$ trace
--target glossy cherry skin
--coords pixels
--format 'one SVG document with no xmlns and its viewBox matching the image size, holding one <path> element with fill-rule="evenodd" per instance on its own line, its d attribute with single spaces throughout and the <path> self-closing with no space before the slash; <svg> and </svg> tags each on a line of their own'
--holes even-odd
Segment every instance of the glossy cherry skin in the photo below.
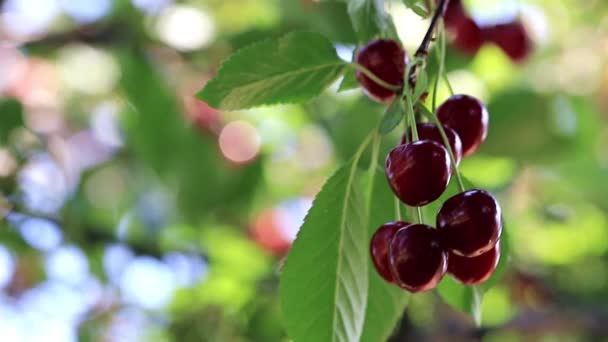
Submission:
<svg viewBox="0 0 608 342">
<path fill-rule="evenodd" d="M 500 237 L 502 228 L 501 211 L 499 203 L 489 192 L 482 190 L 469 190 L 452 197 L 445 201 L 438 213 L 436 219 L 437 228 L 441 233 L 443 246 L 449 251 L 460 256 L 473 257 L 483 254 L 493 248 Z"/>
<path fill-rule="evenodd" d="M 496 268 L 500 259 L 500 240 L 494 247 L 485 253 L 475 257 L 470 258 L 459 256 L 453 253 L 449 253 L 447 271 L 452 277 L 461 283 L 467 285 L 476 285 L 484 282 L 492 275 Z"/>
<path fill-rule="evenodd" d="M 431 202 L 440 197 L 447 187 L 451 176 L 451 171 L 449 155 L 447 149 L 432 140 L 421 140 L 397 146 L 387 155 L 385 168 L 388 181 L 393 191 L 399 199 L 409 206 L 422 206 Z"/>
<path fill-rule="evenodd" d="M 405 51 L 398 42 L 386 39 L 378 39 L 370 42 L 358 51 L 356 57 L 356 62 L 369 70 L 375 75 L 387 83 L 398 86 L 403 86 L 403 77 L 408 61 L 408 57 Z M 387 103 L 393 100 L 396 94 L 395 91 L 385 88 L 379 85 L 359 71 L 357 71 L 356 76 L 358 81 L 366 95 L 376 101 L 383 103 Z"/>
<path fill-rule="evenodd" d="M 533 44 L 527 31 L 522 22 L 517 20 L 512 22 L 505 23 L 489 26 L 482 28 L 482 33 L 485 40 L 494 43 L 498 46 L 515 62 L 523 62 L 531 53 L 533 49 Z"/>
<path fill-rule="evenodd" d="M 431 123 L 420 123 L 416 125 L 419 138 L 419 140 L 431 140 L 445 147 L 445 145 L 442 137 L 440 131 L 436 125 Z M 459 165 L 460 161 L 462 157 L 462 143 L 459 136 L 450 128 L 446 126 L 442 126 L 447 137 L 453 154 L 455 159 L 456 165 Z M 411 133 L 408 133 L 408 135 L 403 135 L 401 140 L 401 144 L 407 143 L 407 141 L 411 141 Z"/>
<path fill-rule="evenodd" d="M 379 275 L 387 281 L 393 283 L 394 279 L 390 269 L 388 256 L 390 244 L 395 234 L 398 230 L 411 224 L 403 221 L 399 221 L 393 222 L 386 223 L 379 227 L 377 231 L 374 234 L 370 242 L 370 252 L 372 261 Z"/>
<path fill-rule="evenodd" d="M 466 95 L 454 95 L 444 102 L 437 110 L 437 116 L 442 124 L 451 128 L 457 133 L 462 142 L 462 153 L 463 157 L 470 155 L 476 151 L 481 144 L 486 139 L 489 123 L 489 114 L 484 104 L 476 98 Z"/>
<path fill-rule="evenodd" d="M 413 293 L 426 291 L 432 289 L 437 285 L 444 275 L 447 268 L 447 256 L 440 243 L 440 238 L 437 230 L 429 226 L 421 224 L 413 224 L 401 229 L 397 231 L 390 244 L 389 253 L 389 262 L 393 276 L 399 286 Z"/>
</svg>

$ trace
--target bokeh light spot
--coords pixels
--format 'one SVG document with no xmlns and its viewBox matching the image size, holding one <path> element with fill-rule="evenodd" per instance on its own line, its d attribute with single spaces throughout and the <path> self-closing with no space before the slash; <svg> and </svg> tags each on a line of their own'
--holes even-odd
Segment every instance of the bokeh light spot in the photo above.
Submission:
<svg viewBox="0 0 608 342">
<path fill-rule="evenodd" d="M 197 8 L 184 5 L 175 5 L 164 10 L 160 15 L 157 25 L 157 30 L 159 38 L 165 43 L 179 50 L 187 51 L 202 48 L 210 44 L 213 40 L 215 36 L 215 25 L 212 17 L 205 12 Z"/>
<path fill-rule="evenodd" d="M 220 148 L 224 156 L 231 161 L 238 163 L 244 163 L 254 159 L 259 152 L 261 143 L 261 139 L 255 127 L 247 122 L 243 121 L 234 121 L 227 124 L 222 130 L 219 137 L 219 142 Z"/>
</svg>

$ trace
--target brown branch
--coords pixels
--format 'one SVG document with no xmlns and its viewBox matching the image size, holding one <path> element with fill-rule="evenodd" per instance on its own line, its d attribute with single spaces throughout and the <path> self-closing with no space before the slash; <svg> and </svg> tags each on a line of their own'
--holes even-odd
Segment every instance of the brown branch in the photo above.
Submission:
<svg viewBox="0 0 608 342">
<path fill-rule="evenodd" d="M 447 5 L 449 0 L 440 0 L 440 1 L 434 12 L 431 22 L 427 31 L 419 47 L 416 52 L 415 57 L 421 58 L 425 58 L 428 54 L 429 47 L 435 33 L 438 24 L 441 17 L 445 11 Z"/>
</svg>

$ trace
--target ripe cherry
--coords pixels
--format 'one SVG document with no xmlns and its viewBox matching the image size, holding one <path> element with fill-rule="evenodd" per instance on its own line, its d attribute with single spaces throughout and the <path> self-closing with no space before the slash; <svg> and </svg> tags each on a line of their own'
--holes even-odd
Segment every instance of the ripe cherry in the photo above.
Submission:
<svg viewBox="0 0 608 342">
<path fill-rule="evenodd" d="M 443 15 L 445 24 L 448 29 L 453 29 L 457 28 L 460 24 L 464 20 L 468 17 L 461 0 L 448 0 L 447 6 Z M 439 0 L 435 1 L 439 4 Z"/>
<path fill-rule="evenodd" d="M 482 28 L 483 37 L 487 41 L 495 43 L 498 46 L 515 62 L 523 62 L 530 54 L 533 48 L 533 44 L 527 32 L 525 27 L 521 21 L 517 20 L 516 21 L 489 26 Z"/>
<path fill-rule="evenodd" d="M 435 124 L 429 123 L 420 123 L 416 125 L 418 134 L 420 140 L 430 140 L 434 141 L 443 146 L 445 145 L 440 132 L 438 128 Z M 447 137 L 453 154 L 455 159 L 456 165 L 458 165 L 461 159 L 462 155 L 462 143 L 459 136 L 450 128 L 446 126 L 442 126 Z M 401 144 L 405 144 L 407 141 L 411 141 L 411 132 L 406 135 L 402 135 Z"/>
<path fill-rule="evenodd" d="M 500 240 L 494 247 L 485 253 L 475 257 L 470 258 L 459 256 L 453 253 L 449 253 L 448 260 L 448 265 L 447 272 L 458 281 L 466 285 L 472 285 L 479 284 L 487 280 L 494 272 L 498 264 L 500 257 Z"/>
<path fill-rule="evenodd" d="M 394 282 L 394 278 L 390 269 L 388 256 L 390 244 L 391 241 L 398 230 L 411 224 L 406 222 L 399 221 L 397 222 L 391 222 L 383 224 L 374 234 L 370 242 L 370 252 L 372 260 L 378 274 L 388 282 Z"/>
<path fill-rule="evenodd" d="M 452 43 L 456 49 L 466 54 L 472 55 L 476 54 L 483 44 L 483 38 L 481 29 L 475 21 L 467 16 L 458 21 L 454 26 L 448 29 L 449 33 L 452 38 Z"/>
<path fill-rule="evenodd" d="M 446 148 L 431 140 L 420 140 L 414 142 L 396 146 L 388 155 L 386 161 L 386 172 L 387 178 L 392 189 L 398 198 L 408 205 L 413 206 L 422 206 L 431 202 L 440 197 L 447 187 L 451 176 L 451 172 L 449 155 Z"/>
<path fill-rule="evenodd" d="M 371 41 L 357 52 L 356 62 L 369 70 L 375 75 L 387 83 L 398 86 L 403 86 L 403 77 L 408 61 L 408 57 L 404 49 L 396 41 L 385 39 L 381 39 Z M 366 76 L 362 72 L 357 71 L 356 76 L 359 83 L 366 94 L 371 98 L 382 103 L 387 103 L 393 100 L 396 94 L 395 91 L 386 88 L 378 84 Z"/>
<path fill-rule="evenodd" d="M 483 190 L 468 190 L 450 198 L 443 204 L 438 213 L 436 219 L 437 228 L 441 231 L 443 246 L 452 253 L 467 257 L 474 257 L 482 254 L 493 248 L 500 236 L 502 227 L 500 203 L 488 192 Z"/>
<path fill-rule="evenodd" d="M 447 266 L 446 263 L 446 254 L 441 246 L 438 231 L 429 226 L 421 224 L 412 224 L 397 231 L 390 244 L 389 255 L 389 262 L 393 276 L 399 286 L 413 293 L 425 291 L 429 290 L 435 287 L 445 274 Z"/>
<path fill-rule="evenodd" d="M 489 114 L 484 104 L 474 97 L 466 95 L 454 95 L 444 102 L 437 110 L 437 115 L 441 123 L 453 129 L 458 135 L 462 142 L 462 153 L 463 157 L 467 156 L 475 152 L 487 136 L 489 121 Z"/>
</svg>

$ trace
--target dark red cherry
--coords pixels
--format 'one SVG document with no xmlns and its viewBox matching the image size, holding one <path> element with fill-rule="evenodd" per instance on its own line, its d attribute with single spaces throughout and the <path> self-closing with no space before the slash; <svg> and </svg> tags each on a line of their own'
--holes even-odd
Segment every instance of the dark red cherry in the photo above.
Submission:
<svg viewBox="0 0 608 342">
<path fill-rule="evenodd" d="M 397 146 L 387 155 L 385 167 L 387 178 L 392 189 L 398 198 L 409 206 L 422 206 L 431 202 L 440 197 L 447 187 L 451 176 L 451 171 L 449 155 L 446 148 L 431 140 L 420 140 L 413 142 Z"/>
<path fill-rule="evenodd" d="M 431 123 L 420 123 L 416 125 L 418 134 L 420 140 L 432 140 L 445 147 L 445 145 L 440 132 L 436 125 Z M 442 126 L 448 139 L 453 154 L 455 159 L 456 165 L 458 165 L 461 159 L 462 155 L 462 144 L 459 136 L 450 128 L 446 126 Z M 411 141 L 411 133 L 408 133 L 408 135 L 403 135 L 401 140 L 401 144 L 405 144 L 407 141 Z"/>
<path fill-rule="evenodd" d="M 441 246 L 438 231 L 429 226 L 421 224 L 413 224 L 401 229 L 397 231 L 391 242 L 389 252 L 389 262 L 393 276 L 399 286 L 413 293 L 425 291 L 429 290 L 435 287 L 444 275 L 447 267 L 446 263 L 446 254 Z"/>
<path fill-rule="evenodd" d="M 395 282 L 391 271 L 389 265 L 388 255 L 390 243 L 395 234 L 398 230 L 411 224 L 406 222 L 399 221 L 397 222 L 391 222 L 383 224 L 374 234 L 370 242 L 370 252 L 372 260 L 378 274 L 388 282 Z"/>
<path fill-rule="evenodd" d="M 522 22 L 518 20 L 517 21 L 489 26 L 482 28 L 483 37 L 487 41 L 495 43 L 499 47 L 515 62 L 522 62 L 531 54 L 533 47 L 533 43 Z"/>
<path fill-rule="evenodd" d="M 448 29 L 453 29 L 458 27 L 462 22 L 464 20 L 468 17 L 461 0 L 448 0 L 448 3 L 444 13 L 444 23 Z M 438 0 L 435 2 L 439 3 Z"/>
<path fill-rule="evenodd" d="M 461 256 L 474 257 L 482 254 L 493 248 L 500 236 L 502 227 L 500 203 L 488 192 L 483 190 L 469 190 L 452 197 L 445 201 L 438 213 L 436 219 L 437 228 L 441 232 L 443 245 L 449 251 Z"/>
<path fill-rule="evenodd" d="M 458 281 L 466 285 L 472 285 L 479 284 L 486 281 L 494 272 L 498 264 L 500 257 L 500 240 L 494 247 L 485 253 L 471 258 L 459 256 L 453 253 L 449 253 L 447 271 L 450 275 Z"/>
<path fill-rule="evenodd" d="M 400 44 L 395 41 L 386 39 L 380 39 L 371 41 L 357 52 L 356 62 L 370 70 L 374 74 L 387 83 L 398 86 L 403 86 L 403 77 L 408 61 L 408 57 L 405 51 Z M 371 98 L 379 102 L 384 103 L 392 101 L 396 94 L 395 92 L 379 85 L 359 71 L 357 71 L 356 76 L 359 83 L 366 94 Z"/>
<path fill-rule="evenodd" d="M 439 119 L 441 123 L 453 129 L 458 135 L 462 142 L 462 156 L 464 157 L 474 153 L 485 139 L 487 135 L 489 120 L 489 115 L 487 110 L 483 103 L 474 97 L 466 95 L 454 95 L 447 100 L 438 108 L 437 113 Z"/>
<path fill-rule="evenodd" d="M 475 21 L 469 17 L 465 17 L 452 27 L 448 28 L 448 31 L 452 40 L 452 45 L 458 50 L 466 54 L 471 55 L 476 54 L 483 44 L 483 38 L 481 29 Z"/>
</svg>

